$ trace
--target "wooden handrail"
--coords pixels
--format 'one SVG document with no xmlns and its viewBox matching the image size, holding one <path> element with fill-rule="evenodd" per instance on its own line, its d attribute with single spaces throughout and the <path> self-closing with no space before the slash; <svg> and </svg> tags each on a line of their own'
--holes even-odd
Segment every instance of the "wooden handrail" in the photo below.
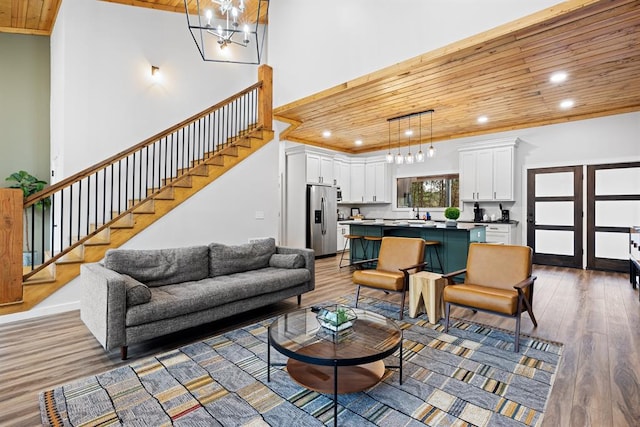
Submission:
<svg viewBox="0 0 640 427">
<path fill-rule="evenodd" d="M 70 176 L 59 182 L 50 186 L 24 200 L 24 207 L 26 208 L 46 198 L 60 190 L 100 170 L 125 158 L 135 152 L 151 144 L 196 121 L 202 117 L 238 99 L 252 91 L 263 86 L 263 81 L 258 82 L 214 105 L 159 133 L 137 144 L 75 174 Z"/>
</svg>

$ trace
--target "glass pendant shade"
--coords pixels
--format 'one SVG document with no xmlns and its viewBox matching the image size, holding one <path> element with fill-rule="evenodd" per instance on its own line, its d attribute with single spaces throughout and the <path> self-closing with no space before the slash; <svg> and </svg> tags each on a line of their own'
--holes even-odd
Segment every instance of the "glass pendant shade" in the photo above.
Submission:
<svg viewBox="0 0 640 427">
<path fill-rule="evenodd" d="M 414 163 L 414 156 L 410 153 L 412 152 L 408 152 L 405 158 L 405 162 L 406 164 L 410 164 Z"/>
<path fill-rule="evenodd" d="M 432 158 L 433 157 L 435 156 L 435 148 L 431 145 L 428 150 L 428 157 Z"/>
<path fill-rule="evenodd" d="M 420 163 L 424 162 L 425 158 L 425 157 L 424 153 L 420 150 L 416 155 L 416 160 L 419 164 Z"/>
<path fill-rule="evenodd" d="M 394 161 L 394 156 L 393 154 L 389 152 L 386 156 L 386 159 L 387 163 L 393 163 Z"/>
<path fill-rule="evenodd" d="M 398 152 L 395 158 L 395 163 L 399 165 L 404 163 L 404 159 L 403 155 L 399 152 Z"/>
</svg>

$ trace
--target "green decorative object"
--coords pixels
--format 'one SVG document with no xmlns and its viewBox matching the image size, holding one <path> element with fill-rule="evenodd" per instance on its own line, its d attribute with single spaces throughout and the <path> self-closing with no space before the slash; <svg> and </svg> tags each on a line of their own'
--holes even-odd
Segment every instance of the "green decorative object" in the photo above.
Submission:
<svg viewBox="0 0 640 427">
<path fill-rule="evenodd" d="M 457 221 L 455 221 L 459 218 L 460 214 L 460 209 L 457 207 L 447 207 L 444 212 L 444 215 L 447 220 L 445 223 L 445 226 L 450 227 L 456 227 L 457 225 Z"/>
<path fill-rule="evenodd" d="M 456 220 L 459 218 L 460 214 L 460 209 L 457 207 L 447 207 L 444 212 L 444 216 L 448 219 L 452 220 Z"/>
<path fill-rule="evenodd" d="M 47 186 L 47 182 L 40 179 L 21 169 L 20 171 L 12 173 L 9 177 L 5 178 L 6 181 L 13 182 L 8 188 L 14 188 L 21 189 L 23 193 L 23 198 L 26 199 L 32 195 L 43 190 Z M 26 224 L 29 224 L 28 209 L 24 209 L 25 228 L 25 249 L 29 257 L 31 256 L 29 228 Z M 50 198 L 46 198 L 35 204 L 36 208 L 40 208 L 42 209 L 50 206 L 51 202 Z M 23 265 L 31 264 L 30 260 L 24 260 Z"/>
</svg>

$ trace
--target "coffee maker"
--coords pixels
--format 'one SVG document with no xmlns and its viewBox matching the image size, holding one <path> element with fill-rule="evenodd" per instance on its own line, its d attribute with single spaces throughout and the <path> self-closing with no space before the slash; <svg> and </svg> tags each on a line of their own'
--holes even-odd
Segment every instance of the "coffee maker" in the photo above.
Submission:
<svg viewBox="0 0 640 427">
<path fill-rule="evenodd" d="M 508 222 L 510 221 L 509 210 L 507 209 L 503 209 L 502 204 L 499 205 L 501 212 L 501 222 Z"/>
<path fill-rule="evenodd" d="M 479 208 L 479 206 L 478 202 L 475 202 L 474 205 L 474 220 L 475 222 L 479 222 L 483 220 L 483 213 L 484 209 Z M 507 214 L 508 216 L 508 211 Z"/>
</svg>

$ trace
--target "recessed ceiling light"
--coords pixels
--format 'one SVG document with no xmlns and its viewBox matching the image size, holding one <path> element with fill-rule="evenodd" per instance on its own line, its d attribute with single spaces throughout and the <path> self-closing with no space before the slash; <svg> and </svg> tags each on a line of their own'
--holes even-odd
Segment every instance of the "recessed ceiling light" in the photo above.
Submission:
<svg viewBox="0 0 640 427">
<path fill-rule="evenodd" d="M 405 136 L 411 136 L 413 135 L 413 131 L 410 129 L 409 129 L 405 131 Z"/>
<path fill-rule="evenodd" d="M 331 136 L 331 132 L 327 130 L 325 130 L 324 132 L 323 130 L 322 136 L 325 138 L 329 138 Z"/>
<path fill-rule="evenodd" d="M 564 109 L 568 109 L 574 106 L 574 101 L 570 99 L 566 99 L 568 100 L 563 100 L 560 104 L 560 108 Z"/>
<path fill-rule="evenodd" d="M 566 72 L 557 72 L 553 73 L 550 77 L 550 82 L 555 83 L 559 83 L 564 82 L 567 78 L 568 76 Z"/>
<path fill-rule="evenodd" d="M 363 141 L 359 139 L 357 140 L 355 140 L 355 145 L 359 146 L 363 144 Z"/>
<path fill-rule="evenodd" d="M 488 121 L 488 117 L 486 116 L 480 116 L 477 118 L 477 122 L 481 124 L 487 123 Z"/>
</svg>

